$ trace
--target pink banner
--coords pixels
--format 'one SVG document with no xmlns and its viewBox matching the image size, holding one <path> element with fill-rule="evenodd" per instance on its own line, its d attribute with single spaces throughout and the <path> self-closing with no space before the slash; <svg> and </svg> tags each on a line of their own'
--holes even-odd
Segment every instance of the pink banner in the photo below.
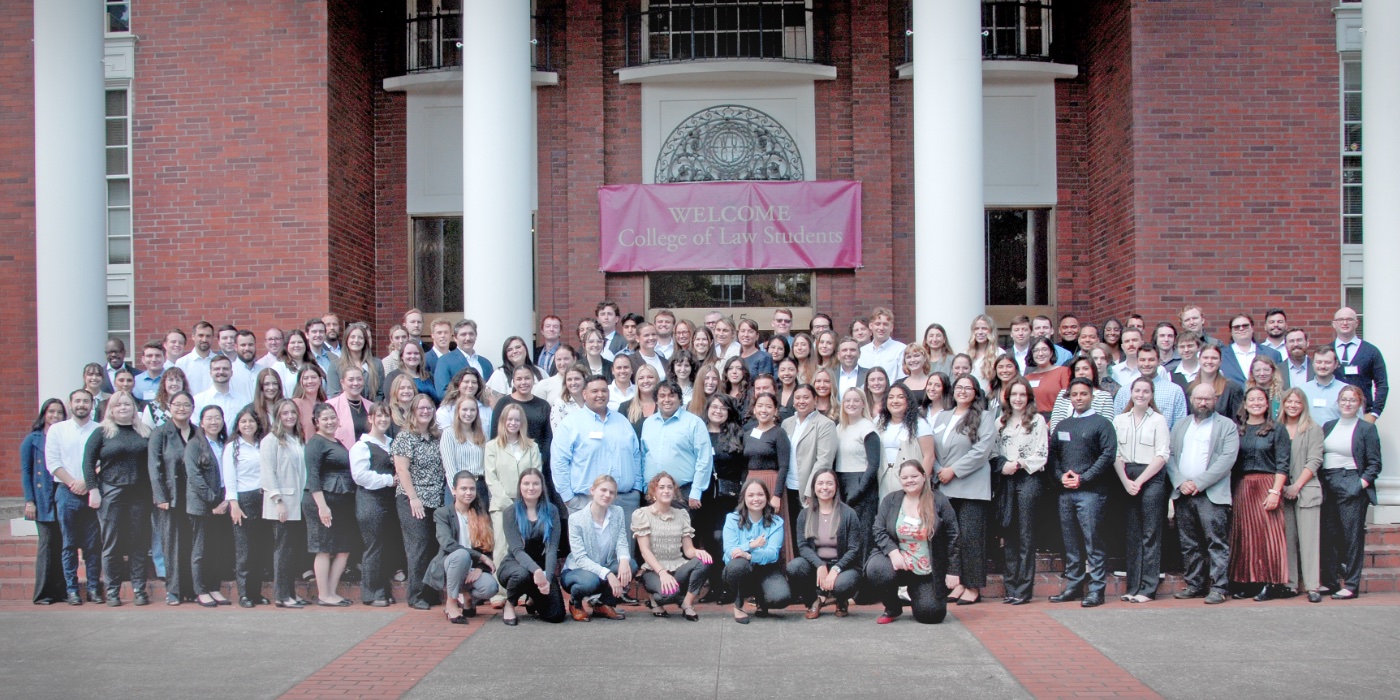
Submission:
<svg viewBox="0 0 1400 700">
<path fill-rule="evenodd" d="M 757 269 L 857 268 L 861 266 L 861 183 L 853 181 L 805 181 L 797 182 L 734 182 L 608 186 L 600 188 L 601 230 L 600 269 L 609 272 Z"/>
</svg>

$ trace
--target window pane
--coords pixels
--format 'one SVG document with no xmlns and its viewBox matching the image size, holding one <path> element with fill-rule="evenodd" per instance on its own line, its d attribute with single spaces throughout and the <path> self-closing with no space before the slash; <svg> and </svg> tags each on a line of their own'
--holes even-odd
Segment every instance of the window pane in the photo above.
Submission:
<svg viewBox="0 0 1400 700">
<path fill-rule="evenodd" d="M 1362 143 L 1362 128 L 1360 124 L 1349 124 L 1345 126 L 1345 133 L 1344 150 L 1350 152 L 1359 152 L 1363 150 Z"/>
<path fill-rule="evenodd" d="M 1049 210 L 1036 209 L 1032 210 L 989 210 L 986 214 L 986 247 L 987 305 L 1044 305 L 1049 303 Z"/>
<path fill-rule="evenodd" d="M 123 90 L 110 90 L 106 92 L 106 115 L 110 117 L 118 117 L 127 115 L 127 91 Z"/>
<path fill-rule="evenodd" d="M 1344 63 L 1344 90 L 1361 90 L 1362 69 L 1362 65 L 1360 61 L 1349 61 Z"/>
<path fill-rule="evenodd" d="M 119 179 L 119 180 L 108 180 L 108 206 L 129 206 L 131 202 L 130 197 L 130 184 L 129 180 Z"/>
<path fill-rule="evenodd" d="M 1350 122 L 1358 122 L 1361 120 L 1362 108 L 1362 95 L 1358 92 L 1345 94 L 1345 101 L 1344 120 Z"/>
<path fill-rule="evenodd" d="M 106 119 L 106 145 L 111 146 L 123 146 L 127 145 L 128 122 L 125 118 Z"/>
<path fill-rule="evenodd" d="M 415 276 L 415 305 L 426 313 L 438 313 L 462 310 L 463 298 L 463 263 L 462 218 L 434 218 L 430 219 L 414 219 Z"/>
<path fill-rule="evenodd" d="M 129 305 L 109 305 L 107 308 L 107 320 L 109 331 L 122 332 L 130 330 L 131 326 L 131 310 Z"/>
<path fill-rule="evenodd" d="M 107 3 L 108 19 L 108 24 L 107 31 L 113 33 L 130 31 L 129 3 Z"/>
<path fill-rule="evenodd" d="M 681 272 L 653 273 L 650 277 L 650 302 L 651 307 L 684 308 L 766 307 L 808 307 L 812 305 L 811 291 L 812 273 L 804 271 L 782 272 L 755 271 L 737 274 L 729 274 L 706 272 Z"/>
<path fill-rule="evenodd" d="M 1358 322 L 1357 335 L 1361 335 L 1364 331 L 1364 309 L 1363 287 L 1349 287 L 1345 289 L 1345 304 L 1356 312 L 1358 316 Z"/>
<path fill-rule="evenodd" d="M 1344 156 L 1343 161 L 1343 184 L 1360 184 L 1362 181 L 1362 156 Z"/>
<path fill-rule="evenodd" d="M 1343 213 L 1359 215 L 1363 213 L 1362 208 L 1362 190 L 1358 187 L 1346 187 L 1343 191 Z"/>
<path fill-rule="evenodd" d="M 132 264 L 132 243 L 130 238 L 122 237 L 112 237 L 108 239 L 108 264 L 113 265 L 127 265 Z"/>
<path fill-rule="evenodd" d="M 127 149 L 123 147 L 107 149 L 106 156 L 107 161 L 106 172 L 107 175 L 123 175 L 127 174 Z"/>
<path fill-rule="evenodd" d="M 1348 216 L 1343 219 L 1343 244 L 1359 245 L 1363 243 L 1363 233 L 1362 218 L 1358 216 Z"/>
</svg>

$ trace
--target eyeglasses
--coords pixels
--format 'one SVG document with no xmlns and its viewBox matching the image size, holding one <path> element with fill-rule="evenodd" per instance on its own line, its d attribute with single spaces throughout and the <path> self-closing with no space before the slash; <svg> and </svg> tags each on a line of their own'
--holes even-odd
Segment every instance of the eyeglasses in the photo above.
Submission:
<svg viewBox="0 0 1400 700">
<path fill-rule="evenodd" d="M 1252 324 L 1236 324 L 1229 327 L 1233 330 L 1242 330 L 1252 328 Z"/>
<path fill-rule="evenodd" d="M 954 393 L 974 393 L 974 388 L 967 386 L 959 386 L 954 389 Z"/>
</svg>

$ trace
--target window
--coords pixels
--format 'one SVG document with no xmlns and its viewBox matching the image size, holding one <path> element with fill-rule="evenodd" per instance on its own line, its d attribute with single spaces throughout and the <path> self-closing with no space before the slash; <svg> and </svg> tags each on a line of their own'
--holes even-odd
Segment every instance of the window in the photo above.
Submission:
<svg viewBox="0 0 1400 700">
<path fill-rule="evenodd" d="M 129 91 L 125 89 L 115 89 L 106 91 L 106 152 L 108 265 L 132 265 L 132 222 L 130 164 L 130 139 L 131 129 Z"/>
<path fill-rule="evenodd" d="M 1342 244 L 1361 244 L 1363 240 L 1362 211 L 1362 125 L 1361 121 L 1362 99 L 1361 87 L 1362 64 L 1359 58 L 1343 59 L 1342 68 L 1342 185 Z"/>
<path fill-rule="evenodd" d="M 132 335 L 132 322 L 131 305 L 111 305 L 107 306 L 108 332 L 109 339 L 120 339 L 127 349 L 128 359 L 132 356 L 135 347 Z"/>
<path fill-rule="evenodd" d="M 991 209 L 985 214 L 987 305 L 1037 306 L 1050 304 L 1049 262 L 1050 252 L 1050 209 Z"/>
<path fill-rule="evenodd" d="M 766 58 L 813 61 L 810 0 L 651 0 L 641 17 L 644 30 L 640 63 L 717 58 Z"/>
<path fill-rule="evenodd" d="M 413 271 L 414 287 L 413 305 L 426 313 L 461 312 L 464 300 L 463 281 L 464 265 L 462 227 L 462 217 L 442 217 L 438 218 L 417 218 L 413 220 L 413 235 L 412 239 L 414 267 Z"/>
<path fill-rule="evenodd" d="M 427 70 L 461 65 L 461 0 L 408 0 L 407 44 L 408 48 L 408 71 Z"/>
<path fill-rule="evenodd" d="M 650 275 L 650 306 L 656 308 L 796 307 L 809 307 L 813 305 L 812 290 L 813 273 L 805 271 L 760 271 L 741 273 L 727 272 L 680 272 L 654 273 Z"/>
<path fill-rule="evenodd" d="M 106 0 L 105 5 L 107 16 L 107 24 L 106 29 L 107 33 L 123 33 L 130 32 L 130 2 L 123 0 L 118 1 Z"/>
<path fill-rule="evenodd" d="M 1049 58 L 1051 51 L 1051 0 L 984 0 L 982 4 L 983 57 L 1012 57 Z"/>
<path fill-rule="evenodd" d="M 1344 305 L 1351 308 L 1357 313 L 1358 321 L 1356 335 L 1364 337 L 1364 314 L 1363 309 L 1364 303 L 1363 292 L 1363 288 L 1359 286 L 1345 287 L 1344 294 Z"/>
</svg>

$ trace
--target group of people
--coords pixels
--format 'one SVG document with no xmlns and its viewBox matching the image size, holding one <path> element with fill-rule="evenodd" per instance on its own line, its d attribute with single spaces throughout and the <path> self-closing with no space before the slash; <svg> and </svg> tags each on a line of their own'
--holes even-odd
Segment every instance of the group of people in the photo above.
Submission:
<svg viewBox="0 0 1400 700">
<path fill-rule="evenodd" d="M 364 605 L 390 606 L 395 572 L 407 579 L 408 606 L 425 611 L 440 601 L 448 622 L 463 624 L 488 600 L 514 626 L 519 612 L 550 622 L 624 618 L 618 604 L 644 597 L 651 615 L 696 620 L 699 597 L 731 603 L 739 624 L 796 603 L 808 618 L 846 615 L 851 601 L 882 603 L 884 625 L 910 608 L 917 622 L 939 623 L 948 606 L 980 603 L 993 551 L 1002 549 L 1006 604 L 1032 601 L 1037 547 L 1057 524 L 1063 540 L 1065 588 L 1050 601 L 1103 605 L 1110 557 L 1122 555 L 1126 570 L 1124 601 L 1146 603 L 1157 595 L 1169 520 L 1175 522 L 1187 587 L 1178 598 L 1355 597 L 1359 594 L 1366 514 L 1382 464 L 1376 420 L 1389 392 L 1382 353 L 1357 336 L 1358 315 L 1347 307 L 1335 313 L 1333 341 L 1316 345 L 1277 308 L 1266 312 L 1263 343 L 1249 314 L 1230 318 L 1228 345 L 1211 337 L 1197 305 L 1148 333 L 1140 315 L 1091 325 L 1073 316 L 1013 319 L 1005 348 L 990 316 L 974 318 L 966 351 L 951 349 L 945 327 L 932 323 L 915 343 L 894 340 L 894 313 L 879 307 L 838 334 L 830 317 L 817 313 L 808 332 L 792 333 L 793 312 L 778 308 L 766 329 L 713 312 L 699 325 L 659 310 L 650 321 L 603 301 L 567 342 L 561 318 L 545 316 L 535 341 L 507 338 L 497 367 L 476 352 L 476 323 L 432 321 L 415 308 L 390 330 L 387 356 L 376 358 L 370 326 L 326 314 L 292 330 L 268 329 L 261 358 L 253 331 L 197 322 L 190 338 L 179 328 L 141 348 L 139 373 L 117 339 L 66 399 L 48 398 L 21 448 L 26 510 L 40 530 L 35 602 L 81 604 L 78 558 L 86 563 L 86 599 L 120 606 L 122 584 L 130 582 L 134 604 L 147 605 L 151 569 L 165 578 L 166 604 L 230 605 L 220 588 L 230 552 L 240 606 L 347 606 L 337 584 L 357 559 Z M 294 583 L 308 569 L 315 581 L 315 601 L 299 597 Z M 262 596 L 270 569 L 274 601 Z"/>
</svg>

